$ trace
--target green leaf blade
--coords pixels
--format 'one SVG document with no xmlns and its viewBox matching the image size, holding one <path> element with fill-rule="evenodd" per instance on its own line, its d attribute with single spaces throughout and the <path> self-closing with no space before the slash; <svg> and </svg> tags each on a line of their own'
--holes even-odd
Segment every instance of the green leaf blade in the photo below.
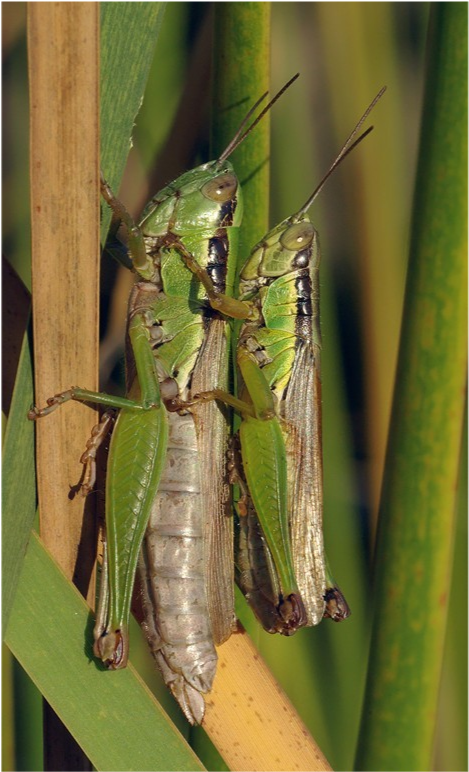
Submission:
<svg viewBox="0 0 469 772">
<path fill-rule="evenodd" d="M 42 545 L 37 535 L 32 534 L 6 636 L 6 643 L 98 770 L 113 769 L 138 770 L 193 770 L 204 768 L 131 667 L 122 671 L 110 672 L 100 669 L 92 659 L 92 622 L 89 610 L 80 595 L 67 580 Z M 82 639 L 84 646 L 76 645 Z"/>
<path fill-rule="evenodd" d="M 101 3 L 101 104 L 100 113 L 101 135 L 101 167 L 112 188 L 116 189 L 121 178 L 131 145 L 131 137 L 135 119 L 142 103 L 144 93 L 165 8 L 165 2 L 133 2 L 111 3 Z M 102 236 L 106 233 L 111 213 L 107 213 L 108 217 L 103 217 Z"/>
<path fill-rule="evenodd" d="M 3 566 L 2 599 L 2 633 L 6 628 L 14 600 L 23 560 L 36 511 L 36 486 L 34 452 L 34 423 L 27 420 L 27 412 L 33 402 L 32 365 L 27 332 L 24 337 L 6 432 L 4 446 L 3 482 L 2 499 L 3 512 L 2 525 L 2 562 Z"/>
</svg>

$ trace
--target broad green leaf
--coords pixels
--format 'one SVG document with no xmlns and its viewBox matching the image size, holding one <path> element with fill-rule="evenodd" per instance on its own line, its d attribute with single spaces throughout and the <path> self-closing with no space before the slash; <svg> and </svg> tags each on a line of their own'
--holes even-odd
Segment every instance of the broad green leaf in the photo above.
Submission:
<svg viewBox="0 0 469 772">
<path fill-rule="evenodd" d="M 28 336 L 26 332 L 24 339 L 18 367 L 18 372 L 5 437 L 3 458 L 2 523 L 2 567 L 3 571 L 2 592 L 2 633 L 6 629 L 16 590 L 26 549 L 36 510 L 34 447 L 34 424 L 27 419 L 27 412 L 33 402 L 32 367 Z"/>
<path fill-rule="evenodd" d="M 78 592 L 67 580 L 45 549 L 37 535 L 32 533 L 5 639 L 8 646 L 98 770 L 188 770 L 203 769 L 201 764 L 132 668 L 114 672 L 105 671 L 92 659 L 92 620 L 91 612 Z"/>
<path fill-rule="evenodd" d="M 165 2 L 103 2 L 101 6 L 101 108 L 100 116 L 101 130 L 101 167 L 112 188 L 116 189 L 122 175 L 131 145 L 131 137 L 134 123 L 142 101 L 165 7 Z M 106 207 L 102 227 L 102 237 L 107 231 L 110 215 Z"/>
</svg>

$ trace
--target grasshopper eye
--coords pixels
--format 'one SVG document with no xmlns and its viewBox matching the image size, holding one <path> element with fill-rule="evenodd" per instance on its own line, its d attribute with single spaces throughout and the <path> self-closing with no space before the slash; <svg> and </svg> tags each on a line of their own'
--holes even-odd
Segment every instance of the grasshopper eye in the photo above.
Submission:
<svg viewBox="0 0 469 772">
<path fill-rule="evenodd" d="M 204 184 L 201 190 L 202 194 L 207 198 L 213 201 L 223 203 L 233 198 L 238 186 L 238 181 L 235 175 L 230 173 L 225 173 Z"/>
<path fill-rule="evenodd" d="M 284 232 L 280 238 L 280 242 L 283 247 L 291 251 L 302 250 L 308 247 L 312 242 L 315 230 L 312 224 L 308 222 L 300 222 L 291 226 Z"/>
</svg>

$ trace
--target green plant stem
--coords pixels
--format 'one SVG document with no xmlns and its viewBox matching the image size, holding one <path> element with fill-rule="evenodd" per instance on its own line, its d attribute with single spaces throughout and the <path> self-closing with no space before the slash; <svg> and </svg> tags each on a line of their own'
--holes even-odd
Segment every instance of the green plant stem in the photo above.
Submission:
<svg viewBox="0 0 469 772">
<path fill-rule="evenodd" d="M 214 75 L 212 109 L 212 148 L 211 157 L 216 157 L 228 145 L 245 115 L 259 97 L 270 88 L 270 3 L 246 2 L 242 3 L 228 2 L 215 5 L 214 34 Z M 255 243 L 268 230 L 269 194 L 270 113 L 268 113 L 255 128 L 252 133 L 233 154 L 232 160 L 243 189 L 245 206 L 240 240 L 239 259 L 242 264 Z"/>
<path fill-rule="evenodd" d="M 245 115 L 257 99 L 270 88 L 270 3 L 243 2 L 214 3 L 213 37 L 211 128 L 210 158 L 217 158 L 232 139 Z M 245 260 L 250 248 L 268 227 L 269 199 L 269 166 L 267 162 L 270 149 L 270 115 L 267 114 L 253 132 L 239 147 L 230 158 L 242 187 L 244 211 L 238 254 L 238 270 Z M 192 732 L 192 745 L 205 763 L 214 763 L 214 749 L 205 733 L 198 729 Z M 227 747 L 235 747 L 236 741 L 232 736 L 224 740 Z M 225 761 L 218 757 L 216 769 L 226 769 Z"/>
<path fill-rule="evenodd" d="M 358 770 L 430 770 L 445 630 L 452 550 L 456 487 L 465 397 L 467 336 L 466 314 L 467 204 L 466 176 L 467 164 L 467 97 L 466 84 L 467 62 L 466 8 L 459 3 L 432 5 L 428 46 L 428 68 L 410 258 L 396 386 L 378 532 L 375 593 L 376 605 L 367 688 L 357 763 Z"/>
</svg>

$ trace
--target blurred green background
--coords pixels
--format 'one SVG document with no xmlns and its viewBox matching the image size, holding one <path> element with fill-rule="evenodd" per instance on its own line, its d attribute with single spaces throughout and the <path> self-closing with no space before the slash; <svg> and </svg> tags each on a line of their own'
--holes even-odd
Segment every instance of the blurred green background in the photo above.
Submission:
<svg viewBox="0 0 469 772">
<path fill-rule="evenodd" d="M 353 768 L 368 657 L 371 599 L 371 562 L 401 320 L 423 93 L 425 44 L 429 9 L 427 3 L 272 3 L 272 93 L 299 70 L 301 77 L 272 112 L 271 215 L 272 225 L 299 208 L 317 184 L 367 105 L 384 84 L 389 89 L 369 120 L 376 129 L 332 177 L 310 214 L 322 238 L 321 309 L 323 336 L 323 419 L 325 483 L 325 538 L 332 569 L 352 608 L 352 617 L 340 626 L 328 622 L 287 639 L 261 632 L 240 597 L 238 614 L 335 770 Z M 135 216 L 158 188 L 184 170 L 209 159 L 209 86 L 213 4 L 207 3 L 168 3 L 145 99 L 138 119 L 120 196 Z M 3 253 L 30 288 L 30 244 L 28 198 L 28 101 L 24 3 L 4 3 L 3 12 Z M 450 613 L 435 743 L 434 770 L 466 769 L 467 710 L 466 706 L 467 630 L 466 503 L 460 486 L 453 585 L 449 608 L 463 609 L 463 613 Z M 33 770 L 42 768 L 41 699 L 26 675 L 5 650 L 3 661 L 3 769 Z M 102 267 L 102 389 L 122 389 L 122 341 L 130 276 L 108 260 Z M 166 709 L 187 736 L 187 725 L 155 672 L 144 642 L 137 652 L 138 626 L 134 626 L 131 659 L 153 686 Z M 192 730 L 191 741 L 209 769 L 223 768 L 215 753 L 211 755 L 202 729 Z"/>
</svg>

